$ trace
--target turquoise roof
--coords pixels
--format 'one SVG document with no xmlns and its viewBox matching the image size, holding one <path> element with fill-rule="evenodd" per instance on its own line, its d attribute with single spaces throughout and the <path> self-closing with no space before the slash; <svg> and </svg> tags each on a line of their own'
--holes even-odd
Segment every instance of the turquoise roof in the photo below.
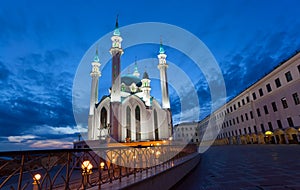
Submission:
<svg viewBox="0 0 300 190">
<path fill-rule="evenodd" d="M 163 47 L 162 43 L 161 42 L 159 52 L 160 54 L 164 54 L 165 52 L 164 48 Z"/>
</svg>

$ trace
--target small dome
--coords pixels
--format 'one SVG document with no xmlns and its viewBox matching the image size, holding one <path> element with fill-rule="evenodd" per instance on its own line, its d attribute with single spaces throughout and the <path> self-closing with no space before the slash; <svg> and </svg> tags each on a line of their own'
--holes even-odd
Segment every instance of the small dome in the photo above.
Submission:
<svg viewBox="0 0 300 190">
<path fill-rule="evenodd" d="M 146 72 L 144 72 L 143 77 L 143 79 L 149 79 L 148 73 Z"/>
<path fill-rule="evenodd" d="M 140 81 L 141 80 L 137 77 L 133 76 L 126 75 L 128 76 L 125 76 L 121 77 L 121 83 L 123 83 L 128 86 L 129 86 L 133 83 L 135 83 L 137 85 Z"/>
</svg>

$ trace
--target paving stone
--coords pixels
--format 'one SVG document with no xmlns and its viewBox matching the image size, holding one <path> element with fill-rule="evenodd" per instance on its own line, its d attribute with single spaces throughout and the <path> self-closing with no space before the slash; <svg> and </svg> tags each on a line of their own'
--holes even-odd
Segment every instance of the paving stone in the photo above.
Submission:
<svg viewBox="0 0 300 190">
<path fill-rule="evenodd" d="M 202 156 L 202 160 L 195 170 L 191 173 L 179 184 L 174 189 L 182 190 L 197 189 L 228 189 L 233 190 L 237 189 L 250 190 L 261 189 L 265 190 L 288 189 L 300 190 L 300 162 L 298 161 L 300 153 L 300 145 L 233 145 L 231 146 L 214 146 L 208 149 Z"/>
</svg>

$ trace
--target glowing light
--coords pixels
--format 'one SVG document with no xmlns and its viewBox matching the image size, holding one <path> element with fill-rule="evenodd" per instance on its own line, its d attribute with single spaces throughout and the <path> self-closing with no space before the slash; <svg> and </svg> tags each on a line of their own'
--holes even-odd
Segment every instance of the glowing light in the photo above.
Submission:
<svg viewBox="0 0 300 190">
<path fill-rule="evenodd" d="M 41 179 L 41 175 L 39 174 L 35 174 L 33 179 L 36 181 L 39 181 Z"/>
<path fill-rule="evenodd" d="M 102 161 L 100 164 L 101 169 L 103 169 L 105 165 L 104 161 L 103 163 Z"/>
<path fill-rule="evenodd" d="M 265 134 L 266 135 L 272 135 L 274 133 L 270 131 L 266 131 Z"/>
<path fill-rule="evenodd" d="M 81 166 L 84 172 L 90 172 L 91 171 L 93 167 L 91 163 L 89 163 L 91 162 L 87 160 L 83 162 Z"/>
</svg>

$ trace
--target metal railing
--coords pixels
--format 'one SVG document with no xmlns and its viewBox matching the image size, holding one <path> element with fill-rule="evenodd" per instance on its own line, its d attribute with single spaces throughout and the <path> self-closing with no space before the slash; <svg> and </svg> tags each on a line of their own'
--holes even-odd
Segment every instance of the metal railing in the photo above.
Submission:
<svg viewBox="0 0 300 190">
<path fill-rule="evenodd" d="M 67 149 L 45 150 L 22 151 L 0 152 L 0 189 L 6 189 L 10 190 L 15 189 L 21 190 L 26 189 L 33 189 L 37 190 L 42 189 L 84 189 L 96 186 L 100 189 L 102 184 L 107 183 L 111 183 L 115 180 L 122 181 L 122 178 L 137 174 L 139 172 L 148 172 L 149 169 L 156 169 L 156 167 L 163 167 L 168 168 L 172 167 L 174 163 L 188 155 L 197 151 L 197 146 L 190 144 L 185 146 L 175 145 L 145 146 L 127 147 L 117 147 L 85 149 Z"/>
</svg>

